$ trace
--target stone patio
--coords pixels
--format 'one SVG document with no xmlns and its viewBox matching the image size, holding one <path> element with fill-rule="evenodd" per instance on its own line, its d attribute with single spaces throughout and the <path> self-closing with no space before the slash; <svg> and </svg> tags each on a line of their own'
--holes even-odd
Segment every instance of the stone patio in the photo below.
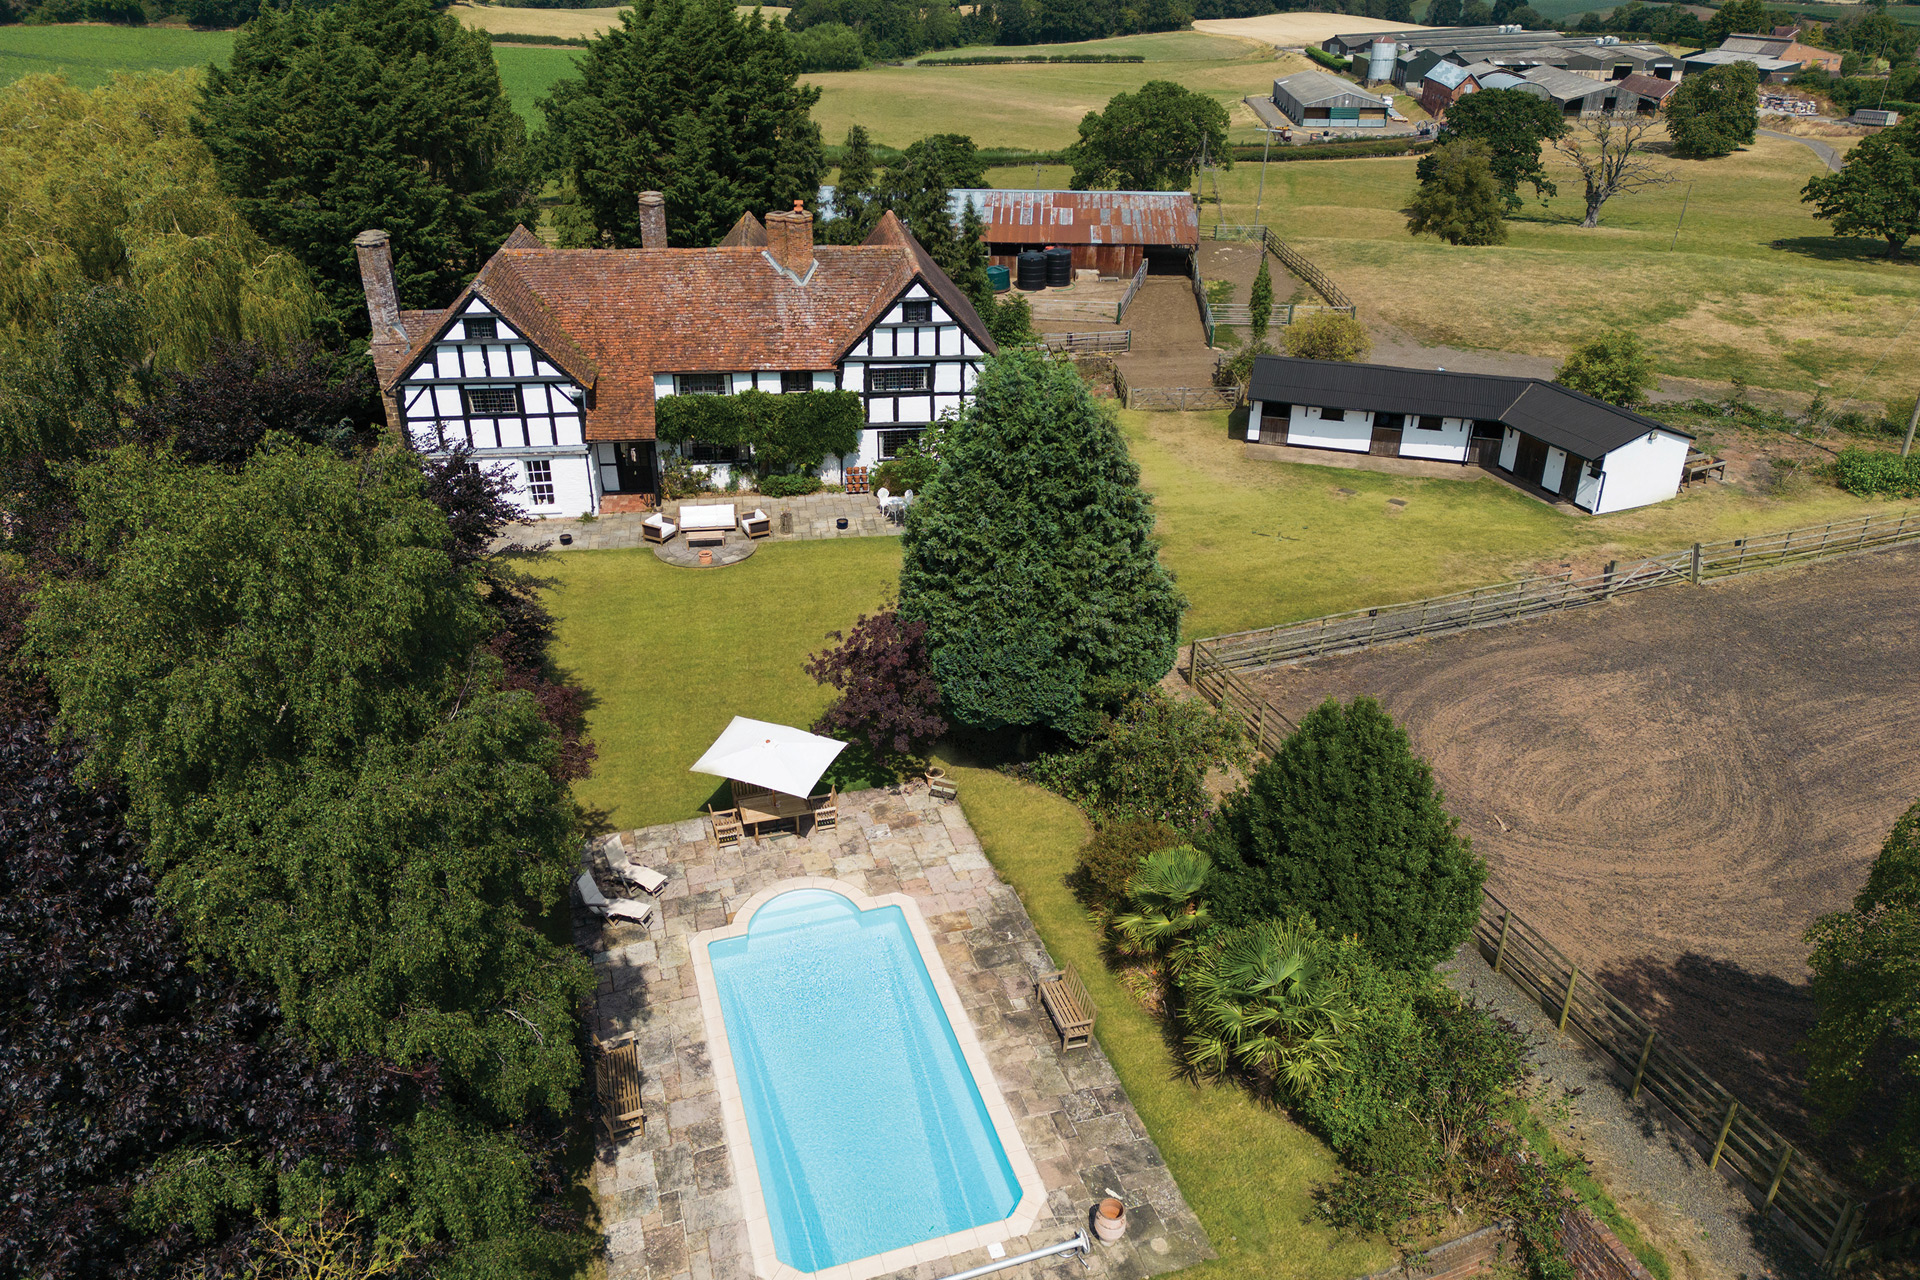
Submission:
<svg viewBox="0 0 1920 1280">
<path fill-rule="evenodd" d="M 739 515 L 758 509 L 768 512 L 773 542 L 868 536 L 899 536 L 904 528 L 883 518 L 873 495 L 824 493 L 792 498 L 767 498 L 752 494 L 705 496 L 699 502 L 733 502 Z M 603 514 L 583 524 L 579 518 L 552 518 L 514 527 L 500 539 L 503 544 L 534 545 L 547 541 L 554 552 L 646 546 L 641 530 L 644 513 Z M 676 518 L 680 502 L 669 500 L 662 505 L 670 520 Z M 563 546 L 558 540 L 562 533 L 572 536 L 572 544 Z M 848 528 L 838 529 L 837 520 L 847 518 Z M 736 531 L 728 541 L 746 539 Z"/>
<path fill-rule="evenodd" d="M 1095 1244 L 1083 1267 L 1076 1255 L 1058 1255 L 1001 1273 L 1012 1278 L 1139 1280 L 1213 1257 L 1205 1236 L 1098 1046 L 1065 1052 L 1032 994 L 1035 976 L 1053 967 L 1018 898 L 993 872 L 957 805 L 937 802 L 921 788 L 907 794 L 870 790 L 841 797 L 839 827 L 815 836 L 771 835 L 722 852 L 705 818 L 619 834 L 626 853 L 670 876 L 651 925 L 604 924 L 576 910 L 576 939 L 592 953 L 599 978 L 594 1030 L 601 1039 L 633 1032 L 638 1046 L 647 1116 L 644 1132 L 612 1144 L 602 1134 L 593 1177 L 608 1244 L 608 1280 L 744 1280 L 753 1273 L 742 1204 L 733 1177 L 689 943 L 693 934 L 723 926 L 752 895 L 784 879 L 832 876 L 871 896 L 905 892 L 918 904 L 1047 1191 L 1048 1209 L 1029 1235 L 1005 1241 L 1006 1257 L 1057 1243 L 1086 1228 L 1094 1201 L 1112 1193 L 1127 1204 L 1128 1235 L 1112 1245 Z M 991 1261 L 985 1247 L 891 1273 L 914 1280 L 935 1280 Z M 590 846 L 584 858 L 609 892 L 619 881 L 608 864 L 609 841 Z"/>
</svg>

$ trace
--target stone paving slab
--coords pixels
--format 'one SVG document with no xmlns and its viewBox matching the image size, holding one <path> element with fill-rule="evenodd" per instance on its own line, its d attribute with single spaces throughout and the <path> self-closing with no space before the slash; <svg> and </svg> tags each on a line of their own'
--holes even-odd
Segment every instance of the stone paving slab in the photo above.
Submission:
<svg viewBox="0 0 1920 1280">
<path fill-rule="evenodd" d="M 771 835 L 722 851 L 704 818 L 633 831 L 589 846 L 582 858 L 609 891 L 618 882 L 609 863 L 633 859 L 669 875 L 654 922 L 646 926 L 601 922 L 576 910 L 575 939 L 593 955 L 598 980 L 593 1029 L 601 1039 L 633 1033 L 641 1066 L 645 1130 L 616 1144 L 601 1136 L 592 1178 L 607 1238 L 607 1280 L 745 1280 L 753 1274 L 742 1203 L 733 1181 L 689 945 L 692 934 L 724 925 L 752 895 L 784 879 L 830 875 L 871 896 L 905 892 L 920 908 L 1048 1192 L 1048 1210 L 1029 1235 L 1004 1242 L 1008 1257 L 1057 1243 L 1086 1228 L 1094 1201 L 1114 1193 L 1128 1205 L 1129 1233 L 1119 1243 L 1094 1245 L 1085 1268 L 1070 1254 L 1000 1272 L 1012 1280 L 1142 1280 L 1213 1257 L 1205 1235 L 1097 1044 L 1065 1053 L 1032 992 L 1035 978 L 1053 967 L 1017 895 L 994 874 L 958 806 L 935 801 L 921 788 L 907 795 L 881 789 L 842 796 L 838 829 L 807 836 Z M 893 1272 L 903 1280 L 935 1280 L 990 1261 L 986 1248 Z"/>
<path fill-rule="evenodd" d="M 700 502 L 733 502 L 739 515 L 758 509 L 768 512 L 772 542 L 900 535 L 904 526 L 889 522 L 880 512 L 874 495 L 825 493 L 785 499 L 768 498 L 753 494 L 706 496 Z M 503 545 L 532 546 L 544 542 L 555 552 L 647 546 L 640 528 L 646 513 L 602 514 L 584 523 L 578 518 L 550 518 L 515 527 L 498 541 Z M 669 519 L 676 519 L 680 502 L 667 500 L 663 505 Z M 571 543 L 563 546 L 559 540 L 562 534 L 572 537 Z M 836 525 L 842 517 L 849 522 L 845 530 Z M 745 540 L 737 530 L 727 538 Z"/>
</svg>

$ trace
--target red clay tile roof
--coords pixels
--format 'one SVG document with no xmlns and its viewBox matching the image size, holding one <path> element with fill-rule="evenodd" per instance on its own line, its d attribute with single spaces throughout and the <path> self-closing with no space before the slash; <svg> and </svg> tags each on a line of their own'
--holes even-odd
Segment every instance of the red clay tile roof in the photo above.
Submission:
<svg viewBox="0 0 1920 1280">
<path fill-rule="evenodd" d="M 729 233 L 721 241 L 719 247 L 767 247 L 768 237 L 765 225 L 750 212 L 744 212 Z"/>
<path fill-rule="evenodd" d="M 763 249 L 750 246 L 656 250 L 548 249 L 521 229 L 494 255 L 471 284 L 435 322 L 408 330 L 414 349 L 382 382 L 389 389 L 419 362 L 448 320 L 474 296 L 483 298 L 578 383 L 592 389 L 586 434 L 593 439 L 649 439 L 654 437 L 653 377 L 655 373 L 830 370 L 917 276 L 989 352 L 995 348 L 974 308 L 890 212 L 866 244 L 855 246 L 815 245 L 815 268 L 801 285 L 773 265 Z"/>
</svg>

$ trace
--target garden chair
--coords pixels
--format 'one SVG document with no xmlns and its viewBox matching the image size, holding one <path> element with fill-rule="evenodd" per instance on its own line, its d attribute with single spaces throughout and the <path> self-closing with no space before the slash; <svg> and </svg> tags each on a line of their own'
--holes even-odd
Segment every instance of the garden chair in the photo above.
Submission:
<svg viewBox="0 0 1920 1280">
<path fill-rule="evenodd" d="M 740 820 L 737 808 L 732 808 L 716 811 L 710 804 L 708 808 L 716 842 L 723 849 L 737 847 L 744 837 L 744 828 Z"/>
<path fill-rule="evenodd" d="M 610 900 L 601 892 L 590 870 L 583 870 L 575 881 L 575 887 L 585 908 L 591 913 L 605 919 L 627 921 L 644 925 L 650 923 L 655 911 L 655 903 L 622 898 Z"/>
<path fill-rule="evenodd" d="M 671 540 L 678 531 L 678 526 L 663 515 L 657 512 L 641 521 L 644 540 L 651 543 L 662 544 Z"/>
<path fill-rule="evenodd" d="M 837 830 L 837 785 L 824 796 L 810 797 L 810 804 L 814 805 L 812 812 L 812 826 L 808 835 L 824 830 Z"/>
</svg>

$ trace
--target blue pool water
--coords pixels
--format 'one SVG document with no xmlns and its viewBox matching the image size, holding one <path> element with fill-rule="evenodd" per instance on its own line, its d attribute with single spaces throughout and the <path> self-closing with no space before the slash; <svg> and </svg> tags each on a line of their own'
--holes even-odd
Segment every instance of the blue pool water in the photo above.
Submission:
<svg viewBox="0 0 1920 1280">
<path fill-rule="evenodd" d="M 758 909 L 745 936 L 711 942 L 710 957 L 778 1258 L 807 1273 L 1003 1219 L 1013 1213 L 1021 1192 L 899 906 L 861 910 L 837 892 L 803 888 L 776 896 Z"/>
</svg>

